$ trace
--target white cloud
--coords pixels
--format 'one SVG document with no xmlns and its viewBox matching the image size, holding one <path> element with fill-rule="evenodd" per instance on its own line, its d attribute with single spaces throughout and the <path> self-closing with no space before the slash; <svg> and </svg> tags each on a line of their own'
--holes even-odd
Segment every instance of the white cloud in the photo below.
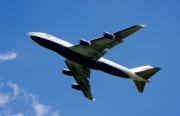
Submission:
<svg viewBox="0 0 180 116">
<path fill-rule="evenodd" d="M 5 54 L 0 54 L 0 61 L 3 61 L 15 59 L 17 57 L 17 53 L 12 51 L 13 52 L 9 52 Z"/>
<path fill-rule="evenodd" d="M 8 94 L 6 94 L 0 93 L 0 107 L 3 107 L 8 103 L 10 99 L 10 95 Z"/>
<path fill-rule="evenodd" d="M 21 113 L 17 114 L 17 116 L 24 116 L 22 115 L 24 114 Z"/>
<path fill-rule="evenodd" d="M 51 116 L 59 116 L 59 112 L 58 111 L 54 111 L 56 112 L 53 112 Z"/>
<path fill-rule="evenodd" d="M 33 107 L 36 112 L 36 116 L 44 116 L 48 113 L 51 108 L 52 107 L 48 106 L 42 104 L 37 101 L 34 101 L 33 103 Z"/>
<path fill-rule="evenodd" d="M 23 114 L 21 113 L 16 114 L 18 115 L 10 115 L 13 116 L 23 116 Z"/>
<path fill-rule="evenodd" d="M 39 102 L 38 97 L 36 94 L 34 94 L 27 92 L 23 89 L 18 86 L 18 85 L 11 82 L 9 82 L 6 84 L 5 84 L 2 82 L 0 82 L 3 86 L 1 86 L 0 90 L 3 89 L 6 90 L 5 93 L 0 92 L 0 116 L 2 115 L 5 116 L 33 116 L 31 115 L 38 116 L 59 116 L 59 112 L 57 111 L 52 111 L 52 110 L 51 106 L 47 105 L 45 105 Z"/>
<path fill-rule="evenodd" d="M 12 86 L 13 92 L 13 94 L 12 99 L 14 99 L 18 96 L 19 88 L 17 85 L 10 82 L 9 82 L 6 84 L 10 86 L 11 88 Z"/>
</svg>

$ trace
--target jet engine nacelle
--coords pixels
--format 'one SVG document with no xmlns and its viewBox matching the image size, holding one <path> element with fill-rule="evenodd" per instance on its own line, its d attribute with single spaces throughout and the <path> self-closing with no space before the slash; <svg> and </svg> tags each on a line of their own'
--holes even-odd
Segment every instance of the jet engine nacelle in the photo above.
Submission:
<svg viewBox="0 0 180 116">
<path fill-rule="evenodd" d="M 62 73 L 68 76 L 72 76 L 72 74 L 70 70 L 68 69 L 62 69 Z"/>
<path fill-rule="evenodd" d="M 83 39 L 80 39 L 80 45 L 90 46 L 92 44 L 90 42 Z"/>
<path fill-rule="evenodd" d="M 72 85 L 71 83 L 71 87 L 76 90 L 81 90 L 81 87 L 77 84 L 73 83 Z"/>
<path fill-rule="evenodd" d="M 104 32 L 103 35 L 103 37 L 111 39 L 115 39 L 115 36 L 114 35 L 107 32 Z"/>
</svg>

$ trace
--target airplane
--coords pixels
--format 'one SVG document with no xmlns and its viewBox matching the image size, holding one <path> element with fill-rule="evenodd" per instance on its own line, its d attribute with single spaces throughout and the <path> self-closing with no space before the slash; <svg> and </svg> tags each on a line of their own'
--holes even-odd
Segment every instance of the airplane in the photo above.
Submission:
<svg viewBox="0 0 180 116">
<path fill-rule="evenodd" d="M 119 44 L 123 42 L 126 37 L 143 28 L 146 27 L 146 23 L 141 25 L 135 25 L 114 33 L 113 34 L 106 32 L 103 33 L 102 37 L 97 38 L 89 41 L 82 39 L 81 38 L 78 45 L 74 45 L 68 42 L 56 37 L 46 33 L 38 32 L 29 32 L 28 35 L 30 38 L 38 44 L 57 53 L 63 57 L 65 58 L 65 64 L 67 65 L 68 69 L 62 69 L 62 73 L 68 76 L 73 76 L 77 84 L 72 82 L 71 87 L 76 90 L 82 91 L 85 97 L 91 100 L 95 100 L 92 95 L 91 90 L 90 81 L 89 83 L 91 69 L 103 71 L 104 72 L 115 76 L 133 80 L 139 92 L 143 93 L 144 88 L 147 82 L 150 82 L 150 78 L 162 68 L 157 67 L 153 67 L 148 65 L 135 68 L 129 69 L 116 63 L 102 57 L 102 56 L 106 54 L 106 49 L 110 49 Z"/>
</svg>

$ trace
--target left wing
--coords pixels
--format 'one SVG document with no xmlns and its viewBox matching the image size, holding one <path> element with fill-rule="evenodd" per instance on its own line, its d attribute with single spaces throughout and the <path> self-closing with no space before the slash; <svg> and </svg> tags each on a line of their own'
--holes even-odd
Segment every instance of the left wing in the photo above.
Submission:
<svg viewBox="0 0 180 116">
<path fill-rule="evenodd" d="M 66 59 L 65 62 L 72 74 L 74 78 L 78 84 L 79 87 L 80 85 L 80 91 L 81 89 L 83 93 L 85 97 L 86 97 L 91 100 L 94 100 L 91 93 L 91 88 L 88 78 L 90 78 L 90 69 L 86 67 L 71 61 Z"/>
<path fill-rule="evenodd" d="M 102 57 L 102 56 L 107 53 L 106 52 L 105 50 L 106 48 L 110 49 L 119 44 L 124 41 L 123 40 L 123 39 L 128 36 L 132 34 L 137 31 L 146 26 L 147 25 L 135 25 L 130 27 L 114 33 L 112 34 L 110 34 L 106 32 L 104 33 L 103 37 L 98 38 L 90 41 L 80 40 L 80 44 L 78 45 L 74 45 L 76 46 L 69 47 L 69 49 L 92 59 L 96 61 L 97 60 Z"/>
</svg>

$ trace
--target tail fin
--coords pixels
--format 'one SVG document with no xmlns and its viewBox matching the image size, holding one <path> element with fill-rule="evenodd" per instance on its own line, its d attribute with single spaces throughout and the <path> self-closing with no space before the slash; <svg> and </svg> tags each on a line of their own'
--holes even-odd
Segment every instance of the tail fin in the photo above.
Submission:
<svg viewBox="0 0 180 116">
<path fill-rule="evenodd" d="M 150 78 L 162 68 L 156 67 L 147 66 L 143 66 L 141 67 L 137 67 L 139 68 L 130 69 L 132 70 L 136 73 L 135 74 L 149 81 L 149 77 Z M 146 82 L 136 81 L 134 79 L 134 82 L 138 90 L 138 91 L 142 93 L 144 89 Z"/>
</svg>

